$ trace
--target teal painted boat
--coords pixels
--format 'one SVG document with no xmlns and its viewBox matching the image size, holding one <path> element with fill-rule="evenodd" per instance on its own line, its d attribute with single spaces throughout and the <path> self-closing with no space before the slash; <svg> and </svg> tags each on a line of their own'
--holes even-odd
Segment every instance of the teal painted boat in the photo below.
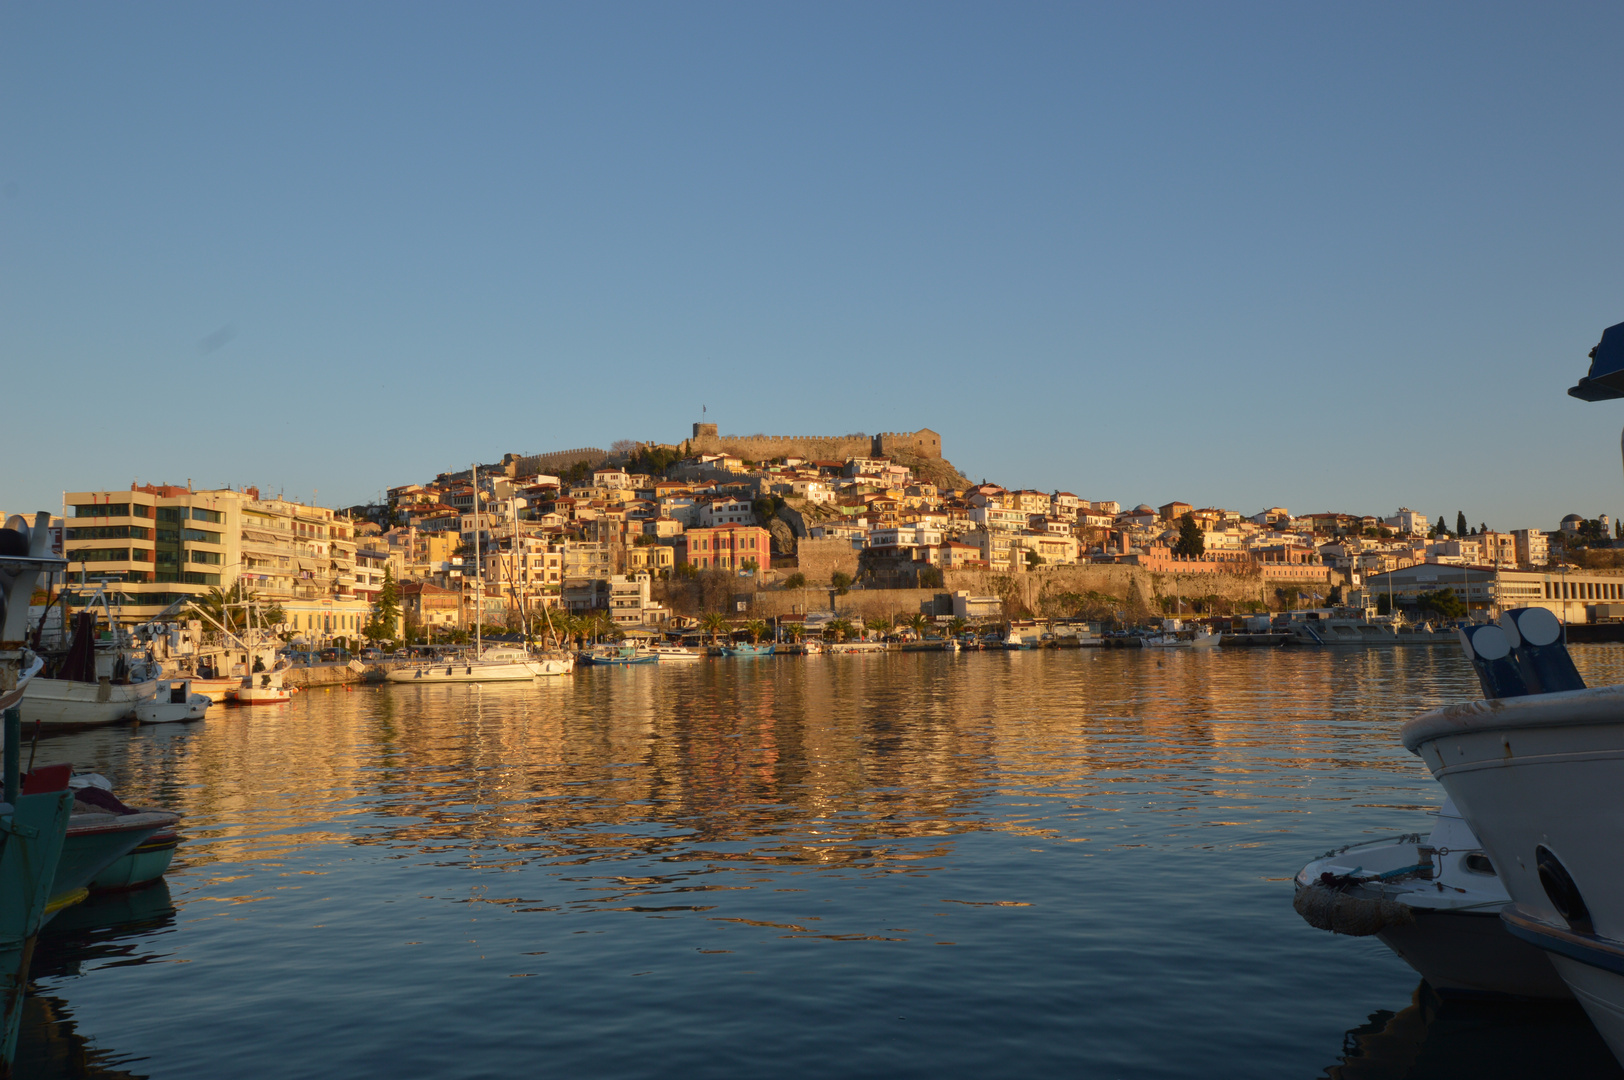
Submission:
<svg viewBox="0 0 1624 1080">
<path fill-rule="evenodd" d="M 775 646 L 772 642 L 766 644 L 730 644 L 722 647 L 721 655 L 731 657 L 774 656 Z"/>
<path fill-rule="evenodd" d="M 138 849 L 161 832 L 172 832 L 180 816 L 166 811 L 146 810 L 132 813 L 96 812 L 76 812 L 71 816 L 52 887 L 50 915 L 64 906 L 84 898 L 98 877 L 106 873 L 115 881 L 145 871 L 155 859 L 147 856 L 161 857 L 165 869 L 173 851 L 172 842 L 167 853 L 150 852 L 137 856 Z"/>
<path fill-rule="evenodd" d="M 172 827 L 162 829 L 137 845 L 134 849 L 111 864 L 93 877 L 88 887 L 92 893 L 125 891 L 142 888 L 159 881 L 168 870 L 179 843 L 179 834 Z"/>
<path fill-rule="evenodd" d="M 72 796 L 66 785 L 71 770 L 63 768 L 37 776 L 25 795 L 19 785 L 18 750 L 20 743 L 20 711 L 14 706 L 4 709 L 4 803 L 0 803 L 0 1002 L 4 1027 L 0 1034 L 0 1062 L 8 1071 L 14 1055 L 28 979 L 28 969 L 35 936 L 48 915 L 50 895 L 71 814 Z"/>
</svg>

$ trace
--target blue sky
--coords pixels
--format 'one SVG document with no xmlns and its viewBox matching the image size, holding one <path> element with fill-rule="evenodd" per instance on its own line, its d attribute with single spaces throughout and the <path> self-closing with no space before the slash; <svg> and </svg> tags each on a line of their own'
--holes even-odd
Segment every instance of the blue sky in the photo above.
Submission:
<svg viewBox="0 0 1624 1080">
<path fill-rule="evenodd" d="M 1506 529 L 1624 509 L 1617 441 L 1624 408 L 1566 398 L 1603 326 L 1624 320 L 1624 71 L 1615 61 L 1624 13 L 1617 5 L 874 5 L 146 4 L 0 6 L 0 354 L 14 451 L 0 489 L 6 510 L 57 506 L 61 491 L 149 482 L 255 485 L 336 506 L 476 460 L 639 438 L 678 441 L 701 413 L 735 434 L 939 429 L 949 457 L 973 478 L 1121 500 L 1389 513 L 1401 504 Z"/>
</svg>

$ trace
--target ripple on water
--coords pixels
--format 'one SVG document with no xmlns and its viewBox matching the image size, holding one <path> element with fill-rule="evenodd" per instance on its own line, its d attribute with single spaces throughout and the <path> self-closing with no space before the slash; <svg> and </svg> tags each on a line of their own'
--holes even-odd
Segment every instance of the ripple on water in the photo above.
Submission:
<svg viewBox="0 0 1624 1080">
<path fill-rule="evenodd" d="M 164 890 L 90 905 L 42 940 L 22 1052 L 27 1075 L 192 1077 L 237 1076 L 567 1076 L 1312 1075 L 1443 1076 L 1467 1061 L 1475 1078 L 1521 1075 L 1532 1060 L 1589 1075 L 1622 1075 L 1573 1009 L 1523 1010 L 1437 1000 L 1379 943 L 1316 933 L 1291 912 L 1289 877 L 1309 857 L 1352 838 L 1423 829 L 1442 795 L 1395 734 L 1415 712 L 1478 694 L 1468 667 L 1451 650 L 1234 651 L 1149 657 L 1126 651 L 821 657 L 585 671 L 537 686 L 399 686 L 299 695 L 287 709 L 223 711 L 190 728 L 107 729 L 41 743 L 40 756 L 106 772 L 126 795 L 184 811 L 188 840 Z M 1624 679 L 1624 649 L 1575 649 L 1591 682 Z"/>
</svg>

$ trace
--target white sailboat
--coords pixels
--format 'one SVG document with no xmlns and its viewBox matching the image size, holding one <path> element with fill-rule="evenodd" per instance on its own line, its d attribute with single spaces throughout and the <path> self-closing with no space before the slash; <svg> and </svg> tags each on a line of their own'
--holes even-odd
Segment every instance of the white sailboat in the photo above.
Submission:
<svg viewBox="0 0 1624 1080">
<path fill-rule="evenodd" d="M 573 669 L 573 657 L 533 657 L 526 649 L 509 646 L 496 646 L 486 649 L 482 643 L 483 601 L 479 500 L 477 466 L 473 468 L 476 590 L 476 644 L 472 656 L 454 660 L 441 660 L 390 671 L 386 676 L 389 681 L 400 683 L 469 683 L 530 680 L 541 676 L 565 674 Z"/>
</svg>

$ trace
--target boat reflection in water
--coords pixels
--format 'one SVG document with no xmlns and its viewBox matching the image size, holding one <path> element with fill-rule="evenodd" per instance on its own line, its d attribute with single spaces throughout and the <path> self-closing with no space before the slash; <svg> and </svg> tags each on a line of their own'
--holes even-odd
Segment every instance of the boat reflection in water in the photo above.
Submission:
<svg viewBox="0 0 1624 1080">
<path fill-rule="evenodd" d="M 94 1036 L 79 1033 L 66 992 L 71 990 L 71 982 L 64 987 L 60 980 L 70 980 L 103 967 L 136 965 L 163 960 L 164 951 L 154 947 L 154 935 L 164 935 L 173 930 L 176 912 L 167 884 L 161 881 L 151 886 L 126 892 L 98 894 L 60 913 L 40 935 L 33 957 L 31 975 L 36 984 L 24 1005 L 22 1028 L 16 1056 L 16 1077 L 91 1078 L 95 1080 L 133 1080 L 147 1075 L 137 1062 L 94 1044 Z M 38 981 L 53 980 L 59 993 L 40 992 Z"/>
<path fill-rule="evenodd" d="M 1424 981 L 1417 986 L 1409 1006 L 1395 1013 L 1385 1009 L 1371 1015 L 1366 1023 L 1346 1033 L 1340 1062 L 1326 1069 L 1326 1080 L 1479 1080 L 1487 1076 L 1621 1078 L 1624 1073 L 1582 1009 L 1573 1001 L 1517 999 L 1503 996 L 1439 995 Z"/>
</svg>

